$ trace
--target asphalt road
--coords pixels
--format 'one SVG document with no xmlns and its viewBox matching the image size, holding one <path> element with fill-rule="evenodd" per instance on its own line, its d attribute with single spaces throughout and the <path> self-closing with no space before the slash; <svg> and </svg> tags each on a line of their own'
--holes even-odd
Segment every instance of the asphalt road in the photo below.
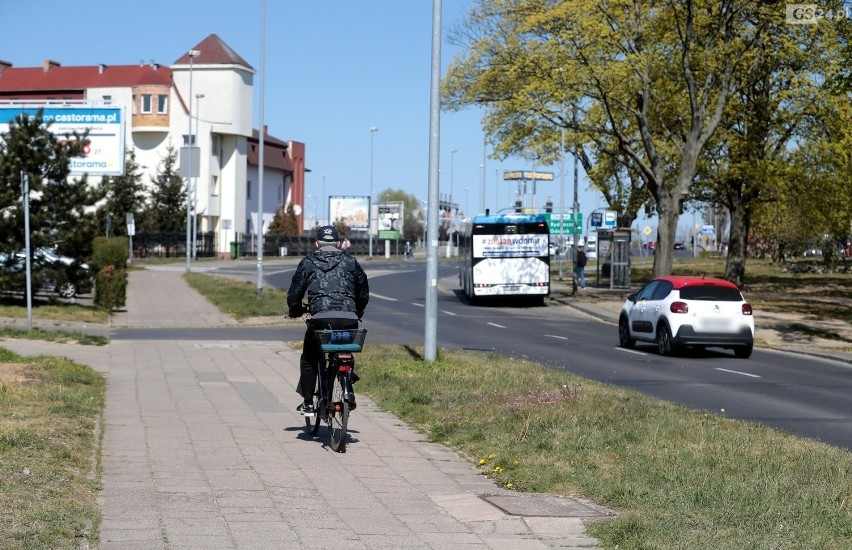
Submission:
<svg viewBox="0 0 852 550">
<path fill-rule="evenodd" d="M 844 363 L 798 354 L 756 348 L 750 359 L 736 359 L 730 351 L 713 349 L 670 357 L 659 356 L 652 347 L 639 344 L 632 351 L 618 347 L 616 325 L 554 302 L 544 307 L 470 306 L 459 291 L 456 263 L 442 260 L 439 264 L 437 339 L 440 348 L 485 351 L 523 358 L 592 379 L 630 388 L 655 397 L 739 419 L 753 421 L 852 450 L 852 407 L 848 406 L 852 388 L 852 367 Z M 388 263 L 363 261 L 371 283 L 371 299 L 364 321 L 369 331 L 368 344 L 422 344 L 425 339 L 426 264 L 421 261 Z M 259 338 L 302 339 L 304 328 L 300 324 L 290 327 L 264 327 L 181 331 L 181 337 L 214 338 Z M 295 265 L 272 268 L 265 273 L 266 283 L 279 288 L 288 288 Z M 227 270 L 244 270 L 247 278 L 252 276 L 251 266 L 234 266 Z M 175 330 L 164 331 L 163 337 L 175 338 Z M 133 338 L 131 331 L 110 337 Z M 233 277 L 241 273 L 229 271 Z"/>
</svg>

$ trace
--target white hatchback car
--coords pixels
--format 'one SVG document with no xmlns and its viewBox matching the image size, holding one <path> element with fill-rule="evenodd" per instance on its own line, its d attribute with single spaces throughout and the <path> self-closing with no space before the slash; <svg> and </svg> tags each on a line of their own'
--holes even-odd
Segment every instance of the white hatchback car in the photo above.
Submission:
<svg viewBox="0 0 852 550">
<path fill-rule="evenodd" d="M 737 286 L 724 279 L 689 276 L 662 276 L 652 280 L 635 293 L 630 295 L 624 303 L 619 316 L 619 345 L 631 349 L 637 341 L 654 342 L 661 355 L 670 355 L 681 347 L 719 347 L 732 349 L 737 358 L 748 358 L 752 354 L 755 330 L 752 306 L 746 302 Z"/>
</svg>

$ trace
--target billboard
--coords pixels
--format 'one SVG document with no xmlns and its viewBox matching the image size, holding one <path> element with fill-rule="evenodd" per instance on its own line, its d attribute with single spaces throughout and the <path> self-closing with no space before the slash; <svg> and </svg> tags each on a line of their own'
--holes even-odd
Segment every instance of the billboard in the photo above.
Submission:
<svg viewBox="0 0 852 550">
<path fill-rule="evenodd" d="M 404 216 L 404 203 L 399 201 L 377 203 L 377 207 L 378 239 L 398 239 L 402 233 L 402 227 Z"/>
<path fill-rule="evenodd" d="M 51 124 L 47 129 L 60 140 L 64 140 L 66 135 L 75 132 L 81 133 L 89 131 L 85 157 L 76 157 L 71 159 L 70 168 L 72 175 L 81 175 L 87 173 L 93 176 L 118 176 L 124 174 L 125 145 L 125 124 L 124 109 L 120 107 L 79 104 L 68 105 L 34 104 L 0 104 L 0 135 L 8 132 L 10 124 L 21 114 L 33 118 L 39 109 L 43 108 L 43 121 Z"/>
<path fill-rule="evenodd" d="M 370 198 L 366 196 L 333 196 L 329 198 L 330 224 L 334 224 L 341 220 L 348 228 L 357 229 L 367 229 L 369 225 Z"/>
</svg>

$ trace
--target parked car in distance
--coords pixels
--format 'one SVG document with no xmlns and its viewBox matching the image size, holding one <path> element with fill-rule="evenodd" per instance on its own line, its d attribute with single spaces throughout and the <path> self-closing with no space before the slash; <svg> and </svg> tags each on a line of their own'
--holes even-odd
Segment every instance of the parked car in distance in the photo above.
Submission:
<svg viewBox="0 0 852 550">
<path fill-rule="evenodd" d="M 679 241 L 674 243 L 673 249 L 676 250 L 684 250 L 687 248 L 686 243 Z"/>
<path fill-rule="evenodd" d="M 60 254 L 52 247 L 40 247 L 33 250 L 31 267 L 34 285 L 37 285 L 37 289 L 43 292 L 55 293 L 64 298 L 73 298 L 78 295 L 90 293 L 94 287 L 94 279 L 92 271 L 88 264 Z M 25 287 L 24 279 L 26 252 L 22 250 L 10 257 L 0 252 L 0 268 L 18 275 L 18 280 L 22 281 L 21 290 Z"/>
<path fill-rule="evenodd" d="M 549 255 L 552 256 L 559 254 L 559 250 L 558 246 L 554 243 L 549 243 Z"/>
<path fill-rule="evenodd" d="M 723 279 L 691 276 L 660 276 L 644 285 L 639 291 L 628 296 L 621 308 L 618 326 L 619 346 L 632 349 L 637 341 L 656 343 L 660 355 L 671 355 L 681 348 L 689 346 L 694 348 L 719 347 L 733 350 L 736 357 L 747 358 L 751 356 L 754 342 L 754 320 L 752 307 L 744 298 L 737 286 Z"/>
</svg>

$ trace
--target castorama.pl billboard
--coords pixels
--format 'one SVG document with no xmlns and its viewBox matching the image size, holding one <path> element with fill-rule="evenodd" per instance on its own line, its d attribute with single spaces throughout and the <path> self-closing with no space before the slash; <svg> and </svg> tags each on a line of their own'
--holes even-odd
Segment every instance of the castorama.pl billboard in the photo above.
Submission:
<svg viewBox="0 0 852 550">
<path fill-rule="evenodd" d="M 43 108 L 43 122 L 48 125 L 48 130 L 61 140 L 77 132 L 81 134 L 88 130 L 88 144 L 85 150 L 85 157 L 74 157 L 70 163 L 71 175 L 87 174 L 94 176 L 116 176 L 124 174 L 124 146 L 125 126 L 123 108 L 119 107 L 87 105 L 78 105 L 0 104 L 0 139 L 21 114 L 33 119 L 40 108 Z"/>
</svg>

